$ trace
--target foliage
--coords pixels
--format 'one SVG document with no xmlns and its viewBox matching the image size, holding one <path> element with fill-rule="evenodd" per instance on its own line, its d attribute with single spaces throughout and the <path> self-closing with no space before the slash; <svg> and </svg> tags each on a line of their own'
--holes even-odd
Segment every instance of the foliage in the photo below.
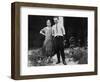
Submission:
<svg viewBox="0 0 100 82">
<path fill-rule="evenodd" d="M 28 58 L 30 62 L 30 66 L 44 66 L 48 65 L 49 61 L 48 63 L 48 57 L 46 57 L 43 53 L 43 52 L 42 48 L 38 49 L 37 49 L 33 51 L 32 51 L 31 55 L 28 55 Z"/>
<path fill-rule="evenodd" d="M 88 60 L 87 54 L 87 50 L 83 47 L 84 48 L 76 47 L 74 48 L 70 48 L 70 50 L 69 54 L 72 59 L 73 57 L 73 61 L 78 61 L 79 64 L 87 64 L 87 58 Z"/>
</svg>

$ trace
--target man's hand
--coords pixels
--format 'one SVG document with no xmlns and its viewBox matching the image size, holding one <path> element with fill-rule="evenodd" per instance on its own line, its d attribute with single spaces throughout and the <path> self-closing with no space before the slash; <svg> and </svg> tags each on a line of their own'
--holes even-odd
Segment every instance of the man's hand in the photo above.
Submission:
<svg viewBox="0 0 100 82">
<path fill-rule="evenodd" d="M 66 40 L 64 40 L 64 47 L 66 44 Z"/>
</svg>

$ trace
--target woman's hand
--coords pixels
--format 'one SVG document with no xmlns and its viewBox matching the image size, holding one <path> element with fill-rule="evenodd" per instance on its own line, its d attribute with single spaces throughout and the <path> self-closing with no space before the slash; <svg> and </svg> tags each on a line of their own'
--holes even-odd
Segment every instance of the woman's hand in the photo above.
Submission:
<svg viewBox="0 0 100 82">
<path fill-rule="evenodd" d="M 40 34 L 44 35 L 45 37 L 45 31 L 42 29 L 40 32 Z"/>
</svg>

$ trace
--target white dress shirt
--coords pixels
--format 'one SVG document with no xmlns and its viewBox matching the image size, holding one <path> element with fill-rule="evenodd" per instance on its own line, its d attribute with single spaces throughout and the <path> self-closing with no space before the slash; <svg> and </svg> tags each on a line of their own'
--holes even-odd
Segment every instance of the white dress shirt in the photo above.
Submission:
<svg viewBox="0 0 100 82">
<path fill-rule="evenodd" d="M 65 30 L 63 25 L 59 23 L 52 26 L 52 36 L 56 37 L 57 36 L 61 36 L 65 35 Z"/>
</svg>

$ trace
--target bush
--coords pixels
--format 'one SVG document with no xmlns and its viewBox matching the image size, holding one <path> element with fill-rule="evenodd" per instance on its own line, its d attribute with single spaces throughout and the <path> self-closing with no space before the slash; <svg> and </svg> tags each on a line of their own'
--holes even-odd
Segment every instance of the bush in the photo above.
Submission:
<svg viewBox="0 0 100 82">
<path fill-rule="evenodd" d="M 79 61 L 79 64 L 87 64 L 87 58 L 88 60 L 87 54 L 87 50 L 84 48 L 77 47 L 75 48 L 71 48 L 69 53 L 70 57 L 72 57 L 74 61 Z"/>
<path fill-rule="evenodd" d="M 30 66 L 44 66 L 48 65 L 49 62 L 46 60 L 48 60 L 48 56 L 47 58 L 46 55 L 43 54 L 43 52 L 42 48 L 38 49 L 35 49 L 34 51 L 34 48 L 32 52 L 29 56 L 28 54 L 28 59 L 30 62 Z"/>
</svg>

